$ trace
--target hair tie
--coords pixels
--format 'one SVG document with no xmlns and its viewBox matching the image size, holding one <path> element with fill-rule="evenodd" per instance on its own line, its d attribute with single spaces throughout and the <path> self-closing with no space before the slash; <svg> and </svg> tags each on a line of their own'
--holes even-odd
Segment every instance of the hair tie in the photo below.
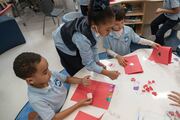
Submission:
<svg viewBox="0 0 180 120">
<path fill-rule="evenodd" d="M 106 7 L 103 3 L 101 6 L 101 7 L 103 10 L 106 9 L 107 5 Z"/>
</svg>

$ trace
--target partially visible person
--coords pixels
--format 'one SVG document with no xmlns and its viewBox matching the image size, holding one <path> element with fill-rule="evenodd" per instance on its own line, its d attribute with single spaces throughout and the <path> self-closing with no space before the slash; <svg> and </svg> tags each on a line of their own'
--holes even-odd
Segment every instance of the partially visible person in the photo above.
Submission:
<svg viewBox="0 0 180 120">
<path fill-rule="evenodd" d="M 159 16 L 152 21 L 151 26 L 151 31 L 152 35 L 155 35 L 156 39 L 155 37 L 155 42 L 160 44 L 162 45 L 166 44 L 164 42 L 164 36 L 166 32 L 170 29 L 171 29 L 176 25 L 177 25 L 178 22 L 180 22 L 180 0 L 164 0 L 163 7 L 164 8 L 159 8 L 156 10 L 156 14 L 160 14 Z M 160 28 L 161 23 L 162 25 Z"/>
<path fill-rule="evenodd" d="M 180 93 L 172 91 L 171 94 L 168 95 L 168 98 L 174 102 L 174 103 L 169 104 L 175 106 L 180 107 Z"/>
<path fill-rule="evenodd" d="M 109 0 L 91 0 L 90 3 L 88 11 L 88 16 L 84 16 L 76 19 L 72 21 L 68 22 L 57 28 L 57 29 L 53 34 L 53 38 L 55 42 L 56 49 L 60 57 L 61 63 L 63 66 L 71 76 L 75 75 L 78 71 L 84 67 L 88 70 L 91 71 L 101 74 L 102 74 L 112 79 L 112 80 L 117 79 L 120 73 L 117 71 L 113 71 L 107 70 L 105 65 L 100 62 L 98 54 L 98 49 L 97 42 L 109 34 L 113 25 L 115 20 L 114 15 L 109 5 Z"/>
</svg>

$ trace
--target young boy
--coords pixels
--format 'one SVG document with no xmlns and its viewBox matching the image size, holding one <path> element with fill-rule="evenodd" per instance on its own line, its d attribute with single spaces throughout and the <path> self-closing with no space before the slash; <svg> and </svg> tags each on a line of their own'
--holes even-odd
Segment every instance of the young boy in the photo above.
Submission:
<svg viewBox="0 0 180 120">
<path fill-rule="evenodd" d="M 91 103 L 91 99 L 84 99 L 80 101 L 74 105 L 63 111 L 59 112 L 65 101 L 67 96 L 67 90 L 63 83 L 65 82 L 75 84 L 81 84 L 85 85 L 85 86 L 90 84 L 89 77 L 91 76 L 85 76 L 84 78 L 70 77 L 64 76 L 64 75 L 57 72 L 53 72 L 49 71 L 48 67 L 48 63 L 46 59 L 38 54 L 30 52 L 25 52 L 16 57 L 16 58 L 13 64 L 13 68 L 16 75 L 20 78 L 25 80 L 28 85 L 28 95 L 29 101 L 32 107 L 38 114 L 40 119 L 47 120 L 61 120 L 80 107 L 88 105 Z"/>
<path fill-rule="evenodd" d="M 115 15 L 116 19 L 115 23 L 112 29 L 112 31 L 105 39 L 104 43 L 104 47 L 109 55 L 117 59 L 120 65 L 125 66 L 127 65 L 126 60 L 122 56 L 130 53 L 130 46 L 131 42 L 133 42 L 139 44 L 153 46 L 151 47 L 155 48 L 161 45 L 152 42 L 154 41 L 147 40 L 143 38 L 142 38 L 135 33 L 132 28 L 129 27 L 124 25 L 124 22 L 125 12 L 124 8 L 117 5 L 113 6 L 112 5 L 112 9 Z"/>
</svg>

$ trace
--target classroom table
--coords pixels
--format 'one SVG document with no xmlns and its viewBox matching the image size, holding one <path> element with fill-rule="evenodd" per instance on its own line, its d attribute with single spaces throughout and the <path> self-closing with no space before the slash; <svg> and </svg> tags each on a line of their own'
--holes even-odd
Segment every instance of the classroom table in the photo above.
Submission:
<svg viewBox="0 0 180 120">
<path fill-rule="evenodd" d="M 173 54 L 172 57 L 172 63 L 167 65 L 161 64 L 156 63 L 148 59 L 153 49 L 139 49 L 127 55 L 127 56 L 132 55 L 137 55 L 142 66 L 144 72 L 143 73 L 127 75 L 124 71 L 124 68 L 119 65 L 116 59 L 108 59 L 100 61 L 105 64 L 108 70 L 117 70 L 121 73 L 119 77 L 115 80 L 111 80 L 111 79 L 103 75 L 91 72 L 84 68 L 79 71 L 75 76 L 78 77 L 82 77 L 86 75 L 91 75 L 91 79 L 104 82 L 111 83 L 116 85 L 114 91 L 109 108 L 107 110 L 89 105 L 84 107 L 80 108 L 72 113 L 72 114 L 65 118 L 65 120 L 73 120 L 79 111 L 85 112 L 98 118 L 103 115 L 102 120 L 140 120 L 140 117 L 149 115 L 153 116 L 164 116 L 163 120 L 165 120 L 167 111 L 174 110 L 180 110 L 179 108 L 168 105 L 171 101 L 167 99 L 167 94 L 171 91 L 176 91 L 180 92 L 180 58 Z M 67 99 L 62 109 L 63 110 L 71 106 L 77 102 L 71 100 L 72 95 L 77 87 L 77 85 L 71 85 Z M 153 90 L 157 92 L 157 97 L 147 92 L 142 92 L 144 83 L 145 85 L 149 80 L 153 80 L 156 82 L 151 86 L 153 86 Z M 139 90 L 137 91 L 134 90 L 133 87 L 135 83 L 130 80 L 133 78 L 135 78 L 139 85 Z"/>
</svg>

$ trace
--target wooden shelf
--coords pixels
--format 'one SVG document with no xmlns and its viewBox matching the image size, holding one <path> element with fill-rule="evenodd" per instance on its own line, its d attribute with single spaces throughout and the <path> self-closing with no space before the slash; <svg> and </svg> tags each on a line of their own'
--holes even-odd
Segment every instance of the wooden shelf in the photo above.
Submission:
<svg viewBox="0 0 180 120">
<path fill-rule="evenodd" d="M 146 24 L 150 24 L 150 22 L 154 19 L 156 15 L 155 14 L 156 9 L 162 6 L 163 0 L 109 0 L 111 1 L 110 3 L 111 5 L 115 4 L 122 5 L 126 7 L 127 12 L 125 16 L 125 22 L 124 20 L 125 25 L 132 27 L 137 34 L 142 35 L 144 34 L 143 30 L 144 30 L 143 26 Z"/>
<path fill-rule="evenodd" d="M 125 24 L 127 25 L 136 24 L 143 24 L 143 21 L 137 20 L 125 20 Z"/>
<path fill-rule="evenodd" d="M 127 11 L 126 16 L 143 16 L 145 14 L 141 11 L 133 11 L 132 12 L 128 12 Z"/>
</svg>

